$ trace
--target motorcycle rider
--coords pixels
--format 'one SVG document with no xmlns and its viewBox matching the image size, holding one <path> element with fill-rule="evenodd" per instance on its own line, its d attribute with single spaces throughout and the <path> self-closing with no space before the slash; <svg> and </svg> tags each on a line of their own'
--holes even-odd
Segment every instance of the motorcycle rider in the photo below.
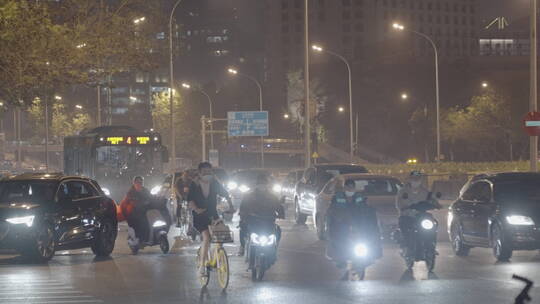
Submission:
<svg viewBox="0 0 540 304">
<path fill-rule="evenodd" d="M 149 226 L 146 214 L 151 202 L 152 197 L 150 191 L 144 187 L 144 178 L 141 176 L 135 176 L 131 187 L 124 198 L 121 202 L 120 205 L 122 213 L 127 220 L 129 226 L 135 230 L 136 237 L 142 242 L 146 242 L 149 234 Z"/>
<path fill-rule="evenodd" d="M 268 176 L 264 174 L 260 174 L 257 178 L 256 183 L 255 190 L 245 195 L 242 201 L 239 209 L 240 221 L 240 239 L 241 245 L 239 249 L 238 255 L 243 257 L 245 249 L 246 238 L 250 235 L 249 230 L 250 217 L 255 216 L 259 216 L 271 219 L 275 222 L 276 217 L 284 218 L 284 208 L 280 201 L 271 191 Z M 276 242 L 278 245 L 281 237 L 281 228 L 276 224 Z"/>
<path fill-rule="evenodd" d="M 328 257 L 335 262 L 339 268 L 345 267 L 351 251 L 350 244 L 351 232 L 359 232 L 369 236 L 374 247 L 374 257 L 379 259 L 382 255 L 382 247 L 380 243 L 380 234 L 376 210 L 367 204 L 367 198 L 360 192 L 356 190 L 356 184 L 354 180 L 349 179 L 344 182 L 344 189 L 338 189 L 334 195 L 331 204 L 326 213 L 329 240 L 326 251 Z"/>
<path fill-rule="evenodd" d="M 226 198 L 229 206 L 229 212 L 234 212 L 232 201 L 227 191 L 219 181 L 213 176 L 212 165 L 208 162 L 203 162 L 198 165 L 199 176 L 191 182 L 189 189 L 187 199 L 189 206 L 193 213 L 193 224 L 195 229 L 200 232 L 202 239 L 201 253 L 202 251 L 201 265 L 199 265 L 199 270 L 201 275 L 206 275 L 206 264 L 210 242 L 209 226 L 215 223 L 219 218 L 217 211 L 217 195 Z"/>
<path fill-rule="evenodd" d="M 402 241 L 401 244 L 402 248 L 407 248 L 410 246 L 407 246 L 411 240 L 411 234 L 414 228 L 417 211 L 412 209 L 407 208 L 414 204 L 430 199 L 432 203 L 439 207 L 440 206 L 436 199 L 429 198 L 430 192 L 423 184 L 424 175 L 418 171 L 412 171 L 409 175 L 409 180 L 399 192 L 396 198 L 396 206 L 400 215 L 399 218 L 399 228 L 401 232 Z"/>
</svg>

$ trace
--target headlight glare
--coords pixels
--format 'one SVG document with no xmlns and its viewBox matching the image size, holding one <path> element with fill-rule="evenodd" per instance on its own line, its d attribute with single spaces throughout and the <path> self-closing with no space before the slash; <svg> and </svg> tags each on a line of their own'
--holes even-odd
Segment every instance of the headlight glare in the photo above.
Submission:
<svg viewBox="0 0 540 304">
<path fill-rule="evenodd" d="M 258 234 L 254 233 L 252 233 L 251 236 L 251 240 L 255 245 L 264 246 L 268 246 L 273 245 L 276 241 L 276 236 L 273 234 L 269 236 L 261 235 L 259 236 Z"/>
<path fill-rule="evenodd" d="M 109 195 L 111 194 L 109 189 L 107 188 L 102 188 L 103 193 L 107 196 L 111 196 Z"/>
<path fill-rule="evenodd" d="M 228 190 L 231 191 L 229 190 L 234 190 L 238 188 L 238 184 L 235 182 L 232 181 L 228 183 L 227 186 Z"/>
<path fill-rule="evenodd" d="M 250 188 L 249 187 L 245 185 L 241 185 L 239 188 L 240 192 L 245 193 L 250 191 Z"/>
<path fill-rule="evenodd" d="M 433 229 L 434 225 L 434 222 L 433 221 L 428 219 L 423 219 L 425 220 L 422 220 L 421 224 L 422 228 L 427 229 L 425 230 L 429 230 Z"/>
<path fill-rule="evenodd" d="M 6 221 L 12 224 L 26 224 L 27 227 L 31 227 L 33 225 L 33 221 L 35 217 L 36 216 L 30 216 L 18 217 L 6 219 Z"/>
<path fill-rule="evenodd" d="M 535 224 L 531 217 L 526 216 L 516 215 L 512 215 L 506 217 L 507 222 L 511 225 L 527 226 L 531 226 Z"/>
<path fill-rule="evenodd" d="M 153 225 L 154 228 L 159 227 L 161 227 L 166 226 L 166 222 L 165 222 L 161 220 L 158 220 L 154 222 Z"/>
<path fill-rule="evenodd" d="M 160 192 L 162 187 L 161 185 L 156 185 L 158 186 L 153 187 L 150 192 L 152 195 L 156 195 Z"/>
<path fill-rule="evenodd" d="M 275 193 L 280 193 L 282 190 L 282 186 L 278 184 L 275 184 L 272 189 Z"/>
<path fill-rule="evenodd" d="M 364 257 L 368 255 L 368 249 L 366 245 L 364 244 L 357 244 L 354 248 L 354 252 L 357 257 Z"/>
</svg>

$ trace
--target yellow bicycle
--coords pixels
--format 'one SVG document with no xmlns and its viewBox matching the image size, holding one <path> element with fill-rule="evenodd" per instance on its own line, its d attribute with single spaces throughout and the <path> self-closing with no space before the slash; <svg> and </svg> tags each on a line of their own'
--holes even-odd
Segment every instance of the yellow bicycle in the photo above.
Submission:
<svg viewBox="0 0 540 304">
<path fill-rule="evenodd" d="M 212 271 L 216 271 L 219 285 L 224 290 L 228 287 L 229 281 L 229 268 L 228 257 L 223 244 L 226 243 L 230 243 L 234 242 L 232 231 L 213 231 L 211 234 L 211 243 L 216 245 L 211 246 L 206 264 L 207 272 L 203 275 L 199 273 L 199 280 L 203 288 L 208 285 L 210 278 L 210 274 Z M 201 248 L 199 248 L 197 255 L 197 265 L 201 265 Z"/>
</svg>

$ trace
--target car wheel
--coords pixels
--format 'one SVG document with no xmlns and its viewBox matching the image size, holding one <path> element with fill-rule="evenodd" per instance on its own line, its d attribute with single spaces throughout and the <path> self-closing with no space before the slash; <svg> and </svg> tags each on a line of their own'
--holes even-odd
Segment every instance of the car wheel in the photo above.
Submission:
<svg viewBox="0 0 540 304">
<path fill-rule="evenodd" d="M 321 215 L 316 215 L 316 219 L 317 235 L 319 240 L 325 240 L 327 239 L 326 232 L 326 222 L 322 217 Z"/>
<path fill-rule="evenodd" d="M 96 233 L 94 240 L 94 242 L 91 247 L 92 250 L 95 255 L 101 257 L 105 257 L 110 255 L 114 249 L 116 239 L 117 235 L 117 226 L 111 220 L 107 219 L 102 221 L 98 231 Z"/>
<path fill-rule="evenodd" d="M 452 246 L 454 253 L 458 256 L 468 256 L 470 251 L 471 247 L 466 245 L 463 243 L 462 230 L 461 225 L 456 223 L 452 225 L 450 239 L 451 237 Z"/>
<path fill-rule="evenodd" d="M 170 248 L 169 243 L 167 237 L 167 235 L 161 235 L 160 237 L 159 244 L 161 251 L 165 254 L 167 254 L 169 252 Z"/>
<path fill-rule="evenodd" d="M 306 223 L 307 217 L 305 214 L 301 213 L 298 202 L 296 199 L 295 204 L 295 222 L 300 225 L 304 225 Z"/>
<path fill-rule="evenodd" d="M 505 238 L 501 229 L 499 225 L 494 225 L 492 229 L 491 239 L 493 251 L 495 258 L 499 261 L 507 261 L 511 258 L 513 251 L 512 247 L 508 243 Z"/>
<path fill-rule="evenodd" d="M 37 230 L 36 240 L 32 245 L 23 252 L 23 255 L 39 263 L 45 263 L 52 259 L 55 253 L 55 248 L 54 231 L 51 226 L 46 226 Z"/>
</svg>

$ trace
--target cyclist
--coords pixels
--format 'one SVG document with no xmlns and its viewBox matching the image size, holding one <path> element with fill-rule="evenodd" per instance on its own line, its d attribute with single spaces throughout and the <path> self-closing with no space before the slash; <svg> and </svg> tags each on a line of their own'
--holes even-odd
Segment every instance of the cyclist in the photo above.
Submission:
<svg viewBox="0 0 540 304">
<path fill-rule="evenodd" d="M 199 265 L 199 270 L 201 275 L 206 275 L 206 264 L 210 242 L 209 226 L 215 223 L 219 218 L 216 207 L 218 195 L 225 198 L 228 203 L 230 212 L 234 212 L 232 201 L 227 191 L 219 181 L 214 177 L 211 164 L 207 162 L 203 162 L 198 165 L 199 177 L 193 180 L 189 188 L 187 200 L 189 203 L 189 207 L 193 213 L 193 222 L 194 226 L 200 233 L 202 237 L 201 256 L 201 265 Z"/>
</svg>

